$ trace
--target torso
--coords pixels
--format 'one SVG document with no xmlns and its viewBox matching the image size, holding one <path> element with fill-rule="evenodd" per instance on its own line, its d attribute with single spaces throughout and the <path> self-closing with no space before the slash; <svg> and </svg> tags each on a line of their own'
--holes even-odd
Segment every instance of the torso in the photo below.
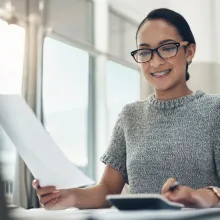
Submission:
<svg viewBox="0 0 220 220">
<path fill-rule="evenodd" d="M 168 178 L 173 177 L 182 184 L 188 185 L 194 188 L 199 188 L 211 185 L 219 186 L 220 184 L 215 165 L 215 158 L 213 147 L 213 130 L 215 126 L 215 118 L 212 113 L 213 108 L 209 104 L 205 105 L 201 98 L 197 100 L 192 100 L 185 104 L 172 107 L 172 105 L 158 108 L 158 103 L 150 105 L 148 100 L 137 103 L 132 108 L 132 114 L 124 122 L 126 143 L 127 165 L 127 172 L 131 193 L 159 193 L 163 184 Z"/>
</svg>

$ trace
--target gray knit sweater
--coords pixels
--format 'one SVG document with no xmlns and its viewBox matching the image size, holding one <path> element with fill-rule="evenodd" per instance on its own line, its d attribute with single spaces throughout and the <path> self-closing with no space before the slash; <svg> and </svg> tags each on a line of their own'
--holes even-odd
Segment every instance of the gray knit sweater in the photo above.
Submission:
<svg viewBox="0 0 220 220">
<path fill-rule="evenodd" d="M 182 184 L 190 186 L 196 189 L 212 185 L 220 186 L 220 95 L 208 95 L 201 91 L 197 91 L 193 94 L 168 101 L 157 100 L 154 94 L 149 96 L 146 100 L 136 102 L 125 106 L 119 116 L 114 128 L 109 146 L 104 155 L 102 156 L 101 161 L 109 165 L 123 174 L 125 181 L 129 184 L 131 193 L 160 193 L 162 185 L 168 178 L 173 177 Z"/>
</svg>

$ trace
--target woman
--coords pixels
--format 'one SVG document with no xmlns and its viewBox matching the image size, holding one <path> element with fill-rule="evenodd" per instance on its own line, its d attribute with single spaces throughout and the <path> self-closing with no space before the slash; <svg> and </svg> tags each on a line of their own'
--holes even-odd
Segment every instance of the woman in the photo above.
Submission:
<svg viewBox="0 0 220 220">
<path fill-rule="evenodd" d="M 120 194 L 125 183 L 129 183 L 131 193 L 161 193 L 169 200 L 182 203 L 189 207 L 217 207 L 220 203 L 220 198 L 217 193 L 218 188 L 206 188 L 212 185 L 216 186 L 220 185 L 220 96 L 216 95 L 208 95 L 201 91 L 191 91 L 185 82 L 189 79 L 188 66 L 192 62 L 196 48 L 195 40 L 187 22 L 180 14 L 168 9 L 158 9 L 149 13 L 139 26 L 136 34 L 137 50 L 130 52 L 136 62 L 140 63 L 141 70 L 147 80 L 155 88 L 155 93 L 145 100 L 126 105 L 118 117 L 108 149 L 101 159 L 106 165 L 105 171 L 99 185 L 90 188 L 62 190 L 55 191 L 54 187 L 39 188 L 38 181 L 33 182 L 33 187 L 38 188 L 38 195 L 41 203 L 47 209 L 61 209 L 70 207 L 85 208 L 99 208 L 108 206 L 104 196 L 108 194 Z M 168 190 L 177 180 L 182 184 L 172 191 Z"/>
</svg>

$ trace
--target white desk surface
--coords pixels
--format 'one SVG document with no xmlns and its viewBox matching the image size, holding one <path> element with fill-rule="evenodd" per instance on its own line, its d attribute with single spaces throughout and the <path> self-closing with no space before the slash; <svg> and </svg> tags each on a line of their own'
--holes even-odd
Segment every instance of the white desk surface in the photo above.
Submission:
<svg viewBox="0 0 220 220">
<path fill-rule="evenodd" d="M 17 208 L 11 211 L 12 218 L 13 216 L 15 220 L 76 220 L 74 219 L 81 220 L 109 220 L 115 219 L 120 220 L 124 219 L 129 220 L 133 219 L 138 220 L 148 219 L 153 220 L 173 220 L 171 219 L 179 220 L 177 219 L 185 220 L 190 219 L 215 220 L 220 219 L 220 208 L 212 209 L 205 209 L 197 210 L 193 209 L 173 210 L 146 211 L 119 211 L 115 209 L 108 209 L 86 210 L 71 209 L 56 211 L 47 211 L 43 209 L 34 209 L 26 210 L 21 208 Z"/>
</svg>

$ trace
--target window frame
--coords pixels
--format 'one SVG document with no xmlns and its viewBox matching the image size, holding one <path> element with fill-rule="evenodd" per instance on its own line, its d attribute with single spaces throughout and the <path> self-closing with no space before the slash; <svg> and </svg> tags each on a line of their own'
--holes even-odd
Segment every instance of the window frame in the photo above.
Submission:
<svg viewBox="0 0 220 220">
<path fill-rule="evenodd" d="M 95 83 L 94 76 L 94 69 L 95 67 L 94 62 L 95 56 L 93 55 L 98 53 L 93 49 L 92 51 L 92 55 L 87 49 L 87 47 L 83 47 L 83 45 L 78 45 L 74 42 L 59 35 L 59 36 L 52 34 L 54 35 L 46 35 L 44 38 L 48 37 L 65 44 L 69 46 L 71 46 L 81 50 L 83 50 L 88 53 L 89 57 L 89 66 L 88 73 L 89 81 L 88 79 L 89 84 L 88 93 L 88 102 L 87 123 L 87 158 L 88 162 L 86 166 L 85 167 L 77 166 L 78 168 L 91 178 L 94 179 L 95 177 L 95 147 L 94 128 L 95 120 L 94 116 L 95 112 L 95 105 L 94 107 L 95 99 L 95 92 L 94 87 Z M 44 118 L 43 103 L 43 97 L 41 98 L 42 112 L 42 119 Z M 43 79 L 42 81 L 41 90 L 43 89 Z M 42 123 L 44 127 L 44 120 L 42 120 Z M 42 77 L 43 75 L 43 69 L 42 67 Z"/>
</svg>

